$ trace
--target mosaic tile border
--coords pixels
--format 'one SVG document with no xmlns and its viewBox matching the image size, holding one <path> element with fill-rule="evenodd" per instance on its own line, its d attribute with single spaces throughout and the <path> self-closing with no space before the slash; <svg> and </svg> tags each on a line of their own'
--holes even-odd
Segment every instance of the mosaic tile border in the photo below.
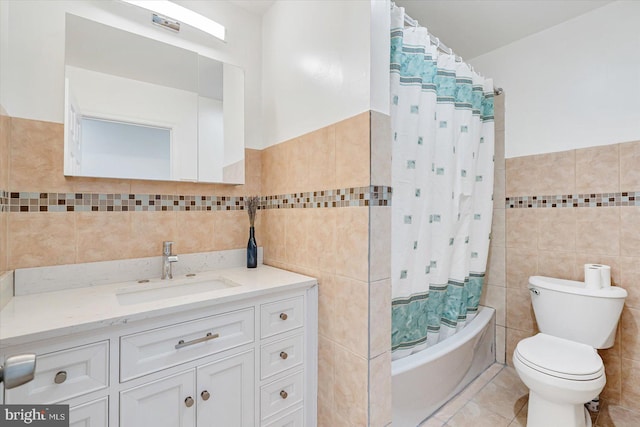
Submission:
<svg viewBox="0 0 640 427">
<path fill-rule="evenodd" d="M 505 208 L 509 209 L 530 208 L 553 208 L 576 207 L 603 207 L 626 206 L 636 206 L 640 207 L 640 190 L 633 192 L 596 193 L 582 194 L 530 196 L 510 197 L 506 197 L 505 202 Z"/>
<path fill-rule="evenodd" d="M 244 196 L 166 195 L 159 194 L 67 193 L 9 192 L 2 190 L 0 194 L 0 212 L 109 212 L 138 211 L 221 211 L 244 210 Z M 368 186 L 285 194 L 270 196 L 262 196 L 259 209 L 310 208 L 364 206 L 391 206 L 391 187 L 379 186 Z"/>
</svg>

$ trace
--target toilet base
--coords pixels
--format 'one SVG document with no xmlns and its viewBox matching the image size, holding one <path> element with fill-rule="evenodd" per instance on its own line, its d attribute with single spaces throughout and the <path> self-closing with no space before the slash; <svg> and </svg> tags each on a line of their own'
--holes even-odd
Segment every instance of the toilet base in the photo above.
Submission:
<svg viewBox="0 0 640 427">
<path fill-rule="evenodd" d="M 527 423 L 527 427 L 592 427 L 591 416 L 583 404 L 572 405 L 570 404 L 560 404 L 546 400 L 536 393 L 530 390 L 528 405 Z"/>
</svg>

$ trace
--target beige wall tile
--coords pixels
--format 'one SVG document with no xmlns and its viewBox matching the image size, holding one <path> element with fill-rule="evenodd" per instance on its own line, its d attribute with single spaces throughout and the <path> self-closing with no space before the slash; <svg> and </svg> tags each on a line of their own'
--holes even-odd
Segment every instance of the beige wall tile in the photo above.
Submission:
<svg viewBox="0 0 640 427">
<path fill-rule="evenodd" d="M 502 209 L 494 209 L 493 214 L 491 232 L 491 246 L 495 246 L 502 247 L 506 246 L 506 211 L 503 207 Z"/>
<path fill-rule="evenodd" d="M 282 143 L 266 148 L 262 154 L 262 190 L 265 195 L 285 194 L 286 192 L 288 161 L 287 148 L 286 144 Z"/>
<path fill-rule="evenodd" d="M 8 213 L 4 212 L 0 212 L 0 274 L 1 274 L 8 269 L 8 237 L 7 233 L 8 221 Z"/>
<path fill-rule="evenodd" d="M 337 238 L 336 247 L 336 274 L 352 278 L 363 281 L 368 281 L 368 273 L 369 267 L 368 250 L 369 214 L 368 207 L 351 207 L 336 209 L 336 234 Z"/>
<path fill-rule="evenodd" d="M 624 207 L 620 207 L 620 254 L 624 256 L 636 256 L 640 255 L 640 207 Z M 640 163 L 638 167 L 640 168 Z"/>
<path fill-rule="evenodd" d="M 243 187 L 244 192 L 248 195 L 254 194 L 260 195 L 262 194 L 261 190 L 262 158 L 262 154 L 263 150 L 250 149 L 246 148 L 245 151 L 245 183 Z"/>
<path fill-rule="evenodd" d="M 601 207 L 597 208 L 577 208 L 576 245 L 577 252 L 603 255 L 618 256 L 620 253 L 620 207 Z"/>
<path fill-rule="evenodd" d="M 576 180 L 576 159 L 574 150 L 570 150 L 556 153 L 551 153 L 533 156 L 534 166 L 536 173 L 534 179 L 538 180 L 537 189 L 540 195 L 573 194 L 576 190 L 575 184 Z"/>
<path fill-rule="evenodd" d="M 537 248 L 538 244 L 537 217 L 537 209 L 506 209 L 506 244 L 508 248 L 531 249 Z"/>
<path fill-rule="evenodd" d="M 513 249 L 509 248 L 506 255 L 507 269 L 507 287 L 523 290 L 527 289 L 529 277 L 537 274 L 538 270 L 537 266 L 538 262 L 538 252 L 534 249 Z"/>
<path fill-rule="evenodd" d="M 503 93 L 494 97 L 494 103 L 495 131 L 500 133 L 500 131 L 504 132 L 505 128 L 505 117 L 506 113 L 505 106 L 505 93 Z"/>
<path fill-rule="evenodd" d="M 308 167 L 312 160 L 311 156 L 310 145 L 303 140 L 300 138 L 288 141 L 282 144 L 285 148 L 286 152 L 287 170 L 285 176 L 285 187 L 286 193 L 300 192 L 312 190 L 308 178 Z M 317 131 L 310 134 L 314 135 Z"/>
<path fill-rule="evenodd" d="M 619 276 L 618 285 L 627 290 L 628 296 L 625 303 L 629 308 L 640 309 L 640 257 L 620 257 L 618 266 Z M 612 275 L 615 270 L 612 269 Z"/>
<path fill-rule="evenodd" d="M 534 209 L 537 211 L 538 241 L 538 248 L 542 250 L 559 251 L 575 251 L 576 229 L 576 210 L 580 208 L 548 208 L 546 209 Z"/>
<path fill-rule="evenodd" d="M 363 385 L 368 384 L 368 360 L 352 353 L 337 344 L 334 349 L 335 353 L 335 376 L 334 388 L 335 408 L 337 415 L 349 424 L 338 424 L 342 426 L 363 426 L 367 425 L 368 395 L 368 389 Z"/>
<path fill-rule="evenodd" d="M 338 291 L 335 276 L 330 274 L 322 273 L 318 278 L 319 293 L 318 304 L 318 323 L 319 335 L 334 341 L 337 335 L 337 324 L 338 324 L 336 311 L 337 307 L 336 302 L 338 298 Z"/>
<path fill-rule="evenodd" d="M 130 180 L 120 179 L 94 178 L 84 177 L 68 177 L 67 180 L 73 187 L 73 192 L 84 193 L 107 193 L 126 194 L 131 193 L 131 184 Z M 160 193 L 164 195 L 168 193 Z"/>
<path fill-rule="evenodd" d="M 370 283 L 369 298 L 370 302 L 369 313 L 369 357 L 376 357 L 384 352 L 388 352 L 391 347 L 391 279 L 386 279 L 376 282 Z"/>
<path fill-rule="evenodd" d="M 68 264 L 74 263 L 76 259 L 76 214 L 72 212 L 65 212 L 61 213 L 10 213 L 8 219 L 8 269 L 13 270 L 17 268 L 21 268 Z"/>
<path fill-rule="evenodd" d="M 605 399 L 608 403 L 619 404 L 621 399 L 622 377 L 622 372 L 621 359 L 619 355 L 602 356 L 605 368 L 606 383 L 604 388 L 600 395 L 600 399 Z"/>
<path fill-rule="evenodd" d="M 176 213 L 176 222 L 177 220 L 174 251 L 179 254 L 214 251 L 215 249 L 215 240 L 217 232 L 226 233 L 226 229 L 219 230 L 214 227 L 215 219 L 215 215 L 210 211 L 181 211 Z M 248 239 L 248 220 L 247 223 L 247 234 L 246 238 Z"/>
<path fill-rule="evenodd" d="M 10 150 L 11 128 L 11 118 L 3 114 L 0 114 L 0 190 L 9 190 L 9 156 Z"/>
<path fill-rule="evenodd" d="M 587 148 L 576 150 L 576 193 L 591 193 L 616 192 L 620 190 L 619 176 L 619 145 L 610 145 Z"/>
<path fill-rule="evenodd" d="M 304 172 L 308 178 L 308 184 L 305 191 L 325 190 L 338 188 L 336 184 L 336 163 L 335 124 L 315 131 L 309 134 L 300 137 L 300 142 L 305 145 L 309 156 Z"/>
<path fill-rule="evenodd" d="M 495 336 L 496 356 L 496 362 L 502 364 L 506 364 L 506 327 L 502 326 L 496 326 Z"/>
<path fill-rule="evenodd" d="M 382 185 L 391 186 L 391 161 L 392 147 L 391 120 L 390 116 L 375 111 L 371 111 L 371 185 Z"/>
<path fill-rule="evenodd" d="M 533 195 L 541 195 L 540 190 L 539 182 L 537 178 L 537 165 L 534 156 L 525 156 L 506 159 L 506 197 Z"/>
<path fill-rule="evenodd" d="M 176 235 L 176 212 L 133 212 L 131 215 L 131 233 L 128 244 L 130 244 L 131 256 L 135 258 L 143 257 L 160 256 L 162 253 L 162 241 L 175 241 Z"/>
<path fill-rule="evenodd" d="M 506 173 L 504 169 L 494 169 L 494 182 L 493 201 L 493 205 L 494 209 L 505 209 L 506 179 Z"/>
<path fill-rule="evenodd" d="M 510 288 L 506 288 L 507 320 L 507 328 L 511 329 L 515 329 L 532 334 L 537 328 L 531 303 L 530 292 L 527 290 L 523 290 Z"/>
<path fill-rule="evenodd" d="M 385 207 L 375 206 L 370 208 L 369 212 L 370 216 L 370 227 L 369 246 L 370 244 L 369 277 L 369 281 L 376 281 L 391 277 L 391 207 Z"/>
<path fill-rule="evenodd" d="M 640 411 L 640 361 L 628 359 L 623 357 L 622 362 L 622 374 L 621 395 L 620 404 L 624 407 L 636 411 Z"/>
<path fill-rule="evenodd" d="M 494 158 L 494 166 L 496 170 L 505 170 L 506 166 L 505 157 L 505 134 L 504 130 L 499 131 L 497 129 L 495 133 Z"/>
<path fill-rule="evenodd" d="M 80 263 L 133 258 L 129 241 L 131 230 L 130 212 L 77 212 L 76 217 L 77 240 L 76 244 L 77 250 L 76 262 Z M 161 247 L 159 243 L 157 253 L 161 254 Z"/>
<path fill-rule="evenodd" d="M 337 239 L 336 232 L 336 209 L 330 208 L 322 208 L 318 209 L 305 209 L 305 215 L 308 219 L 306 224 L 307 228 L 304 232 L 306 235 L 306 244 L 301 255 L 304 257 L 304 265 L 316 268 L 321 271 L 333 274 L 335 272 L 336 258 L 336 243 Z M 294 234 L 293 239 L 297 238 Z"/>
<path fill-rule="evenodd" d="M 309 233 L 308 232 L 311 221 L 311 209 L 288 209 L 285 219 L 286 223 L 285 238 L 285 261 L 290 264 L 302 266 L 306 266 L 307 255 L 306 250 L 308 246 Z"/>
<path fill-rule="evenodd" d="M 640 163 L 640 141 L 619 144 L 620 166 L 620 191 L 638 191 L 640 188 L 640 169 L 638 166 Z"/>
<path fill-rule="evenodd" d="M 502 287 L 506 286 L 506 248 L 498 246 L 491 245 L 489 249 L 488 263 L 485 281 L 488 284 Z"/>
<path fill-rule="evenodd" d="M 214 246 L 215 250 L 222 250 L 246 248 L 249 236 L 249 221 L 247 211 L 218 211 L 214 212 Z M 261 222 L 262 220 L 260 212 L 257 213 L 255 226 L 256 230 L 256 241 L 258 246 L 262 246 Z"/>
<path fill-rule="evenodd" d="M 575 252 L 545 251 L 538 251 L 538 266 L 537 275 L 570 280 L 576 280 L 576 256 Z"/>
<path fill-rule="evenodd" d="M 370 113 L 368 111 L 335 124 L 336 134 L 336 186 L 339 188 L 365 186 L 370 185 Z"/>
<path fill-rule="evenodd" d="M 64 177 L 63 168 L 63 155 L 64 145 L 62 124 L 15 118 L 11 118 L 11 132 L 10 169 L 9 188 L 22 191 L 59 192 L 73 192 L 73 184 Z"/>
<path fill-rule="evenodd" d="M 184 193 L 179 193 L 177 187 L 177 182 L 163 181 L 137 180 L 130 180 L 130 192 L 133 194 L 165 194 L 169 195 L 178 194 L 186 194 Z"/>
<path fill-rule="evenodd" d="M 335 381 L 335 344 L 321 335 L 318 338 L 318 424 L 332 426 L 326 423 L 330 420 L 333 421 L 330 413 L 334 413 L 334 403 L 335 399 L 333 390 Z M 322 424 L 319 420 L 323 420 Z"/>
<path fill-rule="evenodd" d="M 284 262 L 286 255 L 285 239 L 286 235 L 286 217 L 288 209 L 269 209 L 258 212 L 262 217 L 261 239 L 263 243 L 264 251 L 264 263 L 271 264 L 274 262 Z"/>
<path fill-rule="evenodd" d="M 334 330 L 335 336 L 331 337 L 335 342 L 341 345 L 352 353 L 365 358 L 369 358 L 369 287 L 368 283 L 338 276 L 335 276 L 335 290 L 332 303 L 334 305 L 332 321 L 334 325 Z"/>
<path fill-rule="evenodd" d="M 623 310 L 620 321 L 620 345 L 622 358 L 640 361 L 640 311 L 632 308 L 626 307 Z"/>
<path fill-rule="evenodd" d="M 481 305 L 488 306 L 496 309 L 496 325 L 501 326 L 506 326 L 506 288 L 501 286 L 484 285 L 480 303 Z"/>
<path fill-rule="evenodd" d="M 369 386 L 370 390 L 369 407 L 370 419 L 368 425 L 372 427 L 382 427 L 386 426 L 392 421 L 391 388 L 391 352 L 388 351 L 380 355 L 370 361 L 369 376 Z"/>
</svg>

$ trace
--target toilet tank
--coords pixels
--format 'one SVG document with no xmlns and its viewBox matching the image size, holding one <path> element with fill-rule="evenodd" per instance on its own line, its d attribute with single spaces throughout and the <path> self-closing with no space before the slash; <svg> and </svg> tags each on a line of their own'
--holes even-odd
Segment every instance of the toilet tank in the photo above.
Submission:
<svg viewBox="0 0 640 427">
<path fill-rule="evenodd" d="M 602 349 L 612 347 L 614 343 L 617 326 L 627 293 L 624 289 L 614 286 L 597 289 L 586 289 L 584 282 L 580 282 L 539 276 L 531 276 L 528 286 L 536 319 L 540 332 L 554 336 L 589 345 L 593 347 Z"/>
</svg>

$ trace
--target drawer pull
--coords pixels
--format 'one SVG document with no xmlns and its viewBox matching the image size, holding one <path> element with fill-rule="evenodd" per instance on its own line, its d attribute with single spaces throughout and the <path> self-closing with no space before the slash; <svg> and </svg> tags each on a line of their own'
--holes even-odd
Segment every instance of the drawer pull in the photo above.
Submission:
<svg viewBox="0 0 640 427">
<path fill-rule="evenodd" d="M 205 401 L 209 399 L 210 397 L 210 393 L 206 390 L 201 393 L 201 398 Z"/>
<path fill-rule="evenodd" d="M 186 398 L 184 402 L 185 402 L 186 407 L 190 407 L 193 406 L 194 402 L 193 398 L 190 396 Z"/>
<path fill-rule="evenodd" d="M 288 358 L 288 354 L 285 352 L 284 351 L 280 352 L 280 355 L 279 355 L 281 359 L 286 360 Z"/>
<path fill-rule="evenodd" d="M 219 337 L 218 333 L 214 334 L 210 333 L 207 333 L 205 337 L 200 338 L 185 342 L 184 340 L 181 340 L 175 345 L 175 349 L 179 349 L 188 346 L 199 343 L 208 341 Z"/>
<path fill-rule="evenodd" d="M 288 393 L 284 390 L 281 390 L 280 393 L 280 395 L 282 399 L 286 399 L 288 397 Z"/>
<path fill-rule="evenodd" d="M 57 384 L 61 384 L 65 382 L 67 378 L 67 372 L 65 371 L 60 371 L 55 375 L 54 380 L 54 382 Z"/>
<path fill-rule="evenodd" d="M 282 321 L 287 320 L 288 316 L 286 313 L 281 313 L 279 316 Z"/>
</svg>

